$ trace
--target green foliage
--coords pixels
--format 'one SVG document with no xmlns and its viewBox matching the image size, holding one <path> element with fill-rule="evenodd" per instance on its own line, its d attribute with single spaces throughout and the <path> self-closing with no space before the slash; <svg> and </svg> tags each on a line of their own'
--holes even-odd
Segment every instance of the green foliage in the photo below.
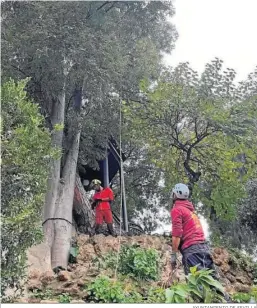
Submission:
<svg viewBox="0 0 257 308">
<path fill-rule="evenodd" d="M 41 104 L 42 110 L 50 119 L 53 103 L 63 87 L 63 83 L 66 75 L 67 108 L 65 110 L 65 128 L 72 133 L 77 117 L 71 110 L 70 98 L 73 98 L 74 88 L 86 83 L 85 89 L 89 102 L 86 106 L 86 115 L 83 123 L 79 161 L 98 169 L 97 160 L 103 158 L 105 154 L 105 146 L 110 135 L 117 136 L 118 128 L 118 101 L 110 98 L 110 92 L 122 93 L 129 96 L 139 91 L 138 86 L 140 80 L 146 76 L 153 78 L 157 76 L 161 65 L 161 51 L 171 51 L 177 35 L 174 26 L 167 20 L 167 16 L 171 16 L 175 13 L 171 1 L 145 2 L 107 2 L 83 1 L 60 3 L 56 2 L 42 3 L 5 2 L 2 6 L 3 17 L 2 24 L 3 33 L 2 52 L 2 59 L 3 77 L 22 78 L 26 76 L 33 76 L 29 84 L 29 92 L 36 101 Z M 61 130 L 62 126 L 58 123 L 54 129 Z M 165 36 L 159 34 L 164 31 Z"/>
<path fill-rule="evenodd" d="M 125 282 L 121 282 L 111 279 L 106 276 L 100 276 L 87 286 L 85 287 L 88 293 L 87 300 L 88 302 L 101 303 L 139 303 L 143 301 L 142 297 L 136 290 L 134 286 Z"/>
<path fill-rule="evenodd" d="M 166 303 L 177 303 L 198 302 L 211 303 L 220 302 L 224 302 L 224 299 L 222 295 L 224 291 L 222 285 L 218 281 L 214 279 L 211 275 L 213 271 L 205 269 L 197 271 L 197 266 L 190 268 L 190 273 L 187 278 L 188 279 L 186 284 L 178 284 L 173 286 L 166 290 Z"/>
<path fill-rule="evenodd" d="M 146 302 L 149 303 L 165 303 L 166 299 L 166 297 L 165 290 L 162 288 L 155 288 L 151 287 L 147 293 L 147 298 Z"/>
<path fill-rule="evenodd" d="M 47 289 L 43 291 L 37 290 L 33 290 L 33 292 L 30 296 L 30 297 L 35 298 L 37 298 L 43 300 L 49 300 L 53 298 L 53 294 L 54 295 L 52 290 L 48 289 Z"/>
<path fill-rule="evenodd" d="M 242 269 L 254 273 L 256 267 L 256 263 L 251 256 L 245 253 L 244 253 L 238 249 L 232 249 L 232 248 L 228 251 L 230 251 L 230 260 L 231 266 L 235 269 Z"/>
<path fill-rule="evenodd" d="M 54 127 L 55 132 L 56 131 L 60 131 L 64 129 L 64 125 L 62 124 L 55 124 Z"/>
<path fill-rule="evenodd" d="M 245 196 L 245 183 L 256 174 L 256 138 L 257 134 L 255 122 L 256 114 L 256 93 L 252 91 L 257 74 L 252 75 L 252 82 L 244 82 L 236 88 L 234 84 L 235 71 L 231 70 L 222 70 L 222 61 L 217 59 L 206 65 L 204 73 L 200 76 L 185 63 L 181 64 L 177 67 L 164 72 L 155 85 L 150 87 L 148 81 L 142 81 L 140 85 L 143 92 L 140 100 L 132 100 L 125 103 L 123 109 L 127 125 L 126 130 L 128 134 L 146 149 L 147 156 L 154 166 L 153 170 L 162 170 L 166 188 L 168 192 L 176 182 L 189 182 L 194 183 L 193 201 L 197 204 L 200 200 L 204 205 L 200 210 L 205 217 L 215 221 L 218 228 L 220 222 L 226 222 L 234 219 L 238 215 L 235 204 Z M 250 98 L 245 96 L 246 87 L 251 93 Z"/>
<path fill-rule="evenodd" d="M 2 160 L 1 164 L 2 170 L 2 189 L 1 212 L 1 246 L 2 244 L 1 254 L 2 286 L 1 291 L 2 297 L 7 287 L 18 287 L 20 279 L 23 279 L 26 257 L 26 249 L 37 243 L 42 239 L 40 220 L 46 187 L 46 181 L 48 174 L 49 159 L 53 156 L 59 154 L 51 148 L 51 140 L 49 132 L 44 127 L 44 118 L 39 113 L 38 106 L 27 99 L 26 92 L 23 90 L 26 84 L 26 80 L 20 82 L 16 84 L 12 79 L 2 85 L 2 95 L 1 99 L 2 109 L 2 133 L 1 138 L 2 144 L 1 148 Z"/>
<path fill-rule="evenodd" d="M 159 261 L 160 259 L 158 253 L 155 249 L 145 249 L 135 244 L 133 245 L 122 245 L 120 250 L 119 257 L 117 257 L 117 253 L 109 253 L 101 258 L 95 258 L 94 262 L 98 265 L 99 268 L 104 269 L 110 268 L 115 269 L 118 261 L 118 268 L 117 266 L 118 273 L 142 280 L 157 280 L 159 275 Z"/>
<path fill-rule="evenodd" d="M 70 303 L 72 299 L 70 295 L 67 293 L 61 293 L 63 294 L 59 295 L 59 303 Z"/>
<path fill-rule="evenodd" d="M 95 257 L 93 261 L 98 267 L 98 268 L 102 269 L 106 269 L 110 268 L 115 269 L 117 264 L 118 259 L 117 257 L 117 253 L 111 252 L 108 253 L 101 257 Z"/>
<path fill-rule="evenodd" d="M 241 303 L 249 303 L 251 299 L 252 300 L 257 301 L 257 287 L 253 287 L 251 291 L 248 293 L 240 293 L 242 292 L 235 293 L 232 295 L 232 299 L 234 302 Z"/>
<path fill-rule="evenodd" d="M 166 299 L 166 303 L 187 303 L 189 300 L 190 294 L 188 286 L 185 284 L 180 284 L 173 286 L 165 291 Z"/>
<path fill-rule="evenodd" d="M 39 104 L 49 126 L 55 133 L 64 131 L 63 153 L 67 154 L 70 148 L 70 143 L 79 119 L 82 124 L 79 152 L 78 167 L 83 170 L 84 165 L 97 169 L 99 160 L 103 159 L 106 153 L 106 146 L 110 135 L 118 141 L 119 125 L 119 100 L 112 97 L 111 93 L 118 93 L 122 99 L 126 99 L 137 96 L 139 92 L 139 81 L 146 77 L 157 79 L 162 65 L 162 51 L 170 52 L 177 37 L 176 30 L 167 18 L 174 14 L 173 1 L 147 1 L 135 2 L 131 1 L 111 2 L 95 1 L 61 2 L 2 2 L 2 61 L 3 79 L 11 77 L 16 80 L 28 76 L 32 77 L 27 88 L 32 98 Z M 66 100 L 64 126 L 59 123 L 52 128 L 54 110 L 57 100 L 63 88 L 65 79 Z M 74 90 L 82 86 L 88 101 L 80 115 L 73 109 Z M 136 195 L 140 188 L 134 193 L 131 179 L 128 186 L 128 205 L 130 219 L 134 214 L 137 202 L 133 202 Z M 147 206 L 145 200 L 137 194 L 140 201 L 138 208 Z M 140 177 L 145 177 L 144 164 L 141 164 Z M 153 186 L 156 182 L 151 172 L 148 178 Z M 65 165 L 65 154 L 62 161 Z"/>
<path fill-rule="evenodd" d="M 121 248 L 119 259 L 119 271 L 121 274 L 130 275 L 136 278 L 146 280 L 157 280 L 159 272 L 159 257 L 158 252 L 154 249 L 146 249 L 139 247 L 136 245 L 125 246 L 124 244 Z"/>
<path fill-rule="evenodd" d="M 105 303 L 121 303 L 125 301 L 125 297 L 123 287 L 120 283 L 115 281 L 111 281 L 109 277 L 103 276 L 99 276 L 101 277 L 96 278 L 96 280 L 86 287 L 87 292 L 88 290 L 89 298 L 88 296 L 88 301 L 92 302 Z"/>
<path fill-rule="evenodd" d="M 219 281 L 215 280 L 212 276 L 213 270 L 203 269 L 199 271 L 197 271 L 197 266 L 190 268 L 190 273 L 188 276 L 188 280 L 187 284 L 188 284 L 189 291 L 191 294 L 192 298 L 197 300 L 202 301 L 205 303 L 221 302 L 225 300 L 224 299 L 222 295 L 220 295 L 224 293 L 224 290 L 222 286 Z"/>
</svg>

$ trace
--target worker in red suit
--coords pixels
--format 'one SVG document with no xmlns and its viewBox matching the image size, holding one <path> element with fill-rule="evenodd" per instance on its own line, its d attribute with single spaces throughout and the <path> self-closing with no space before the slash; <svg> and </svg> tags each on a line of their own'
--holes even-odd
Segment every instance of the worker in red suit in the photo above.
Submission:
<svg viewBox="0 0 257 308">
<path fill-rule="evenodd" d="M 186 276 L 189 272 L 190 267 L 197 265 L 199 270 L 204 268 L 213 269 L 214 271 L 214 265 L 209 248 L 205 240 L 204 232 L 200 221 L 195 212 L 193 204 L 188 200 L 189 196 L 189 189 L 186 184 L 176 184 L 172 192 L 173 206 L 171 211 L 172 229 L 172 250 L 171 261 L 173 269 L 176 265 L 178 252 L 180 251 L 183 257 L 182 261 Z"/>
<path fill-rule="evenodd" d="M 206 269 L 212 269 L 213 271 L 212 275 L 214 279 L 218 279 L 217 275 L 209 247 L 206 242 L 204 232 L 200 221 L 195 212 L 193 204 L 188 200 L 189 196 L 189 189 L 187 185 L 180 183 L 175 185 L 172 192 L 173 206 L 171 211 L 172 229 L 172 248 L 171 263 L 173 270 L 176 266 L 177 262 L 177 255 L 180 250 L 182 257 L 182 261 L 184 269 L 186 275 L 188 275 L 191 267 L 197 266 L 197 270 Z M 232 301 L 226 292 L 221 292 L 225 299 L 228 303 Z M 220 293 L 219 289 L 215 292 Z"/>
<path fill-rule="evenodd" d="M 110 203 L 114 200 L 114 196 L 113 192 L 109 187 L 103 188 L 101 185 L 101 181 L 97 179 L 96 179 L 92 181 L 91 185 L 92 187 L 95 191 L 95 193 L 93 197 L 92 209 L 94 210 L 95 209 L 96 216 L 95 233 L 98 234 L 100 228 L 104 221 L 107 225 L 107 227 L 109 232 L 112 236 L 116 236 L 116 234 L 113 227 L 113 218 Z"/>
</svg>

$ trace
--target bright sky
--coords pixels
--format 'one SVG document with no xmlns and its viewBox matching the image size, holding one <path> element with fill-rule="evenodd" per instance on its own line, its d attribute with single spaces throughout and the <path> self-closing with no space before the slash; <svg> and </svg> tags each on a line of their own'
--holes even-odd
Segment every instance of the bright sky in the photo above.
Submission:
<svg viewBox="0 0 257 308">
<path fill-rule="evenodd" d="M 257 63 L 257 42 L 256 38 L 257 26 L 257 20 L 256 16 L 257 10 L 257 0 L 174 0 L 174 4 L 176 11 L 176 15 L 171 20 L 178 30 L 179 37 L 175 45 L 175 49 L 170 56 L 165 57 L 165 62 L 170 65 L 174 66 L 181 62 L 188 61 L 194 69 L 201 73 L 204 68 L 205 64 L 216 57 L 220 58 L 223 60 L 226 67 L 234 68 L 238 74 L 237 80 L 246 79 L 248 74 L 253 71 Z"/>
</svg>

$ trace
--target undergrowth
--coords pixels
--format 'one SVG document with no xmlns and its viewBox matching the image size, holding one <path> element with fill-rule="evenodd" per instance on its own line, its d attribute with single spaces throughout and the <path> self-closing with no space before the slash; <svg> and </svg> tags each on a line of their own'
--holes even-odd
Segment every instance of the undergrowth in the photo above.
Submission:
<svg viewBox="0 0 257 308">
<path fill-rule="evenodd" d="M 223 286 L 211 276 L 213 270 L 203 270 L 197 271 L 197 267 L 192 267 L 190 275 L 189 273 L 187 283 L 176 284 L 166 289 L 158 287 L 151 287 L 147 285 L 148 288 L 146 294 L 143 294 L 138 291 L 136 287 L 136 283 L 129 285 L 127 281 L 118 281 L 112 278 L 105 276 L 99 276 L 91 283 L 85 287 L 88 294 L 86 301 L 96 303 L 194 303 L 192 302 L 201 303 L 220 303 L 224 302 L 223 293 Z"/>
<path fill-rule="evenodd" d="M 112 252 L 105 255 L 104 258 L 95 258 L 94 262 L 97 264 L 100 269 L 105 269 L 109 268 L 113 269 L 117 266 L 117 270 L 119 274 L 126 275 L 137 279 L 149 281 L 155 281 L 159 278 L 160 268 L 160 258 L 158 252 L 154 249 L 148 249 L 142 248 L 138 245 L 135 244 L 130 246 L 126 245 L 121 246 L 119 256 L 117 259 L 117 254 Z M 118 261 L 118 267 L 117 265 Z"/>
</svg>

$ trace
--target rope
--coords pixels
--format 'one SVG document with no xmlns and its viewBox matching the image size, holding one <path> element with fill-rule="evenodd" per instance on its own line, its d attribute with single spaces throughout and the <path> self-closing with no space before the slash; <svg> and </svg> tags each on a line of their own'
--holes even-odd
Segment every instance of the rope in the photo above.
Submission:
<svg viewBox="0 0 257 308">
<path fill-rule="evenodd" d="M 73 226 L 75 225 L 66 219 L 64 218 L 49 218 L 45 220 L 42 224 L 42 226 L 49 220 L 63 220 L 67 222 Z"/>
<path fill-rule="evenodd" d="M 120 158 L 120 188 L 121 192 L 120 207 L 120 232 L 118 240 L 118 248 L 116 264 L 114 277 L 115 281 L 117 278 L 117 273 L 119 261 L 120 253 L 120 246 L 122 226 L 121 222 L 122 220 L 122 207 L 123 197 L 122 199 L 123 191 L 123 183 L 122 179 L 123 175 L 123 169 L 122 152 L 121 148 L 122 144 L 122 101 L 120 98 L 119 122 L 119 140 Z"/>
</svg>

